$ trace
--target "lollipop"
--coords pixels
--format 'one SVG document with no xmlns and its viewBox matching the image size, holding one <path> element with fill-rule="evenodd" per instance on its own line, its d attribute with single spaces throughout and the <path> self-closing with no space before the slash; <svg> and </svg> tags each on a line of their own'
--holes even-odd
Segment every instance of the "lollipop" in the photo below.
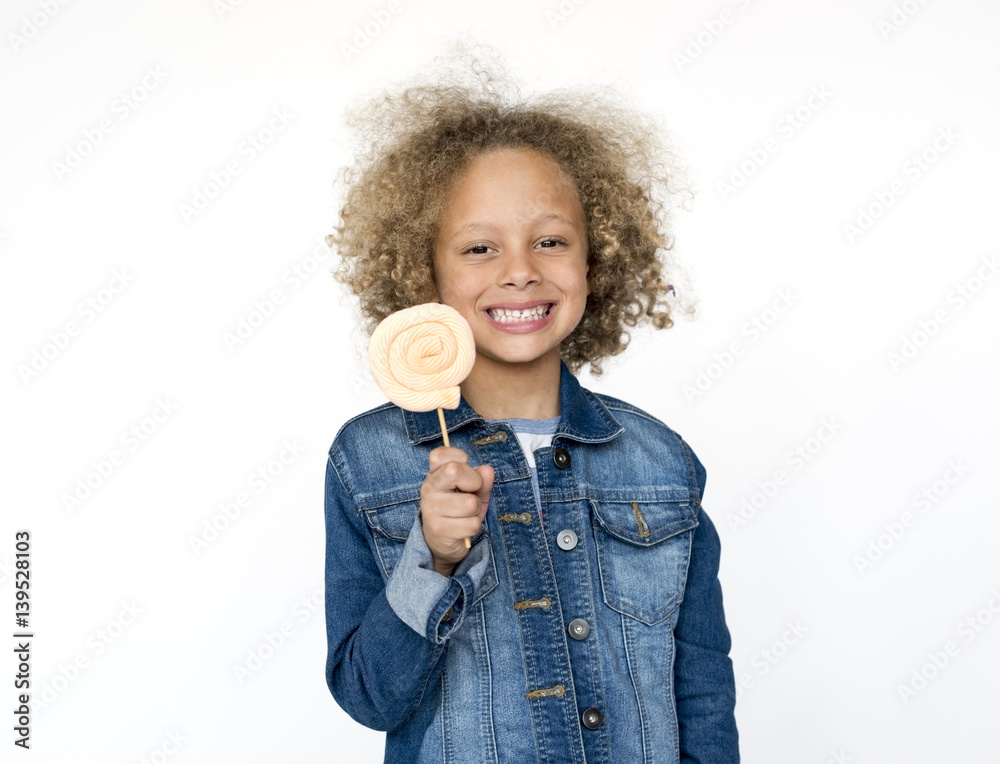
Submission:
<svg viewBox="0 0 1000 764">
<path fill-rule="evenodd" d="M 475 344 L 471 328 L 462 315 L 449 306 L 437 303 L 425 303 L 390 314 L 378 326 L 371 337 L 368 354 L 373 377 L 381 390 L 393 403 L 406 410 L 422 412 L 437 409 L 445 447 L 450 445 L 443 412 L 443 408 L 454 409 L 458 407 L 461 395 L 459 385 L 468 375 L 475 361 Z M 471 540 L 466 538 L 466 547 L 471 547 Z"/>
<path fill-rule="evenodd" d="M 371 337 L 368 354 L 373 377 L 380 388 L 392 402 L 404 409 L 421 412 L 444 408 L 456 409 L 460 400 L 460 383 L 469 375 L 475 360 L 475 346 L 472 331 L 466 320 L 452 307 L 438 303 L 426 303 L 392 313 L 380 323 Z"/>
</svg>

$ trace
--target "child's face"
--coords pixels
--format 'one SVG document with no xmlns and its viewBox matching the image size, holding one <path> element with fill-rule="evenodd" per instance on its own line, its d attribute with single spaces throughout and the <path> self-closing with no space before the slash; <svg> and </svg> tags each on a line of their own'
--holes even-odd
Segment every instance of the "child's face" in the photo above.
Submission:
<svg viewBox="0 0 1000 764">
<path fill-rule="evenodd" d="M 477 348 L 477 367 L 543 362 L 558 363 L 560 343 L 575 329 L 583 315 L 589 290 L 587 282 L 587 237 L 585 217 L 576 192 L 554 162 L 533 150 L 502 150 L 478 156 L 460 178 L 444 210 L 434 248 L 434 270 L 439 300 L 459 311 L 471 325 Z"/>
</svg>

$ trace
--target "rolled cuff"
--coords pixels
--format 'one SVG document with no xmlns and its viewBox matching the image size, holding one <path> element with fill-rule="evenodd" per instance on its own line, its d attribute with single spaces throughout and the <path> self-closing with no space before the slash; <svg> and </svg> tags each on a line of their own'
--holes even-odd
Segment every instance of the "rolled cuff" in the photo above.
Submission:
<svg viewBox="0 0 1000 764">
<path fill-rule="evenodd" d="M 420 635 L 436 644 L 443 644 L 453 630 L 459 627 L 464 615 L 466 603 L 474 601 L 490 561 L 490 547 L 488 534 L 482 533 L 467 555 L 456 567 L 451 577 L 445 577 L 434 570 L 433 555 L 423 535 L 421 514 L 417 513 L 401 555 L 389 578 L 386 587 L 386 597 L 390 606 L 400 619 Z"/>
</svg>

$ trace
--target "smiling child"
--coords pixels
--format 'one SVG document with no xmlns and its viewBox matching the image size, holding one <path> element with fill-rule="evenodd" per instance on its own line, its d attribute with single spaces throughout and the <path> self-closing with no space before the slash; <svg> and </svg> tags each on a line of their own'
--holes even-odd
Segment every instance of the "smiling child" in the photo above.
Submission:
<svg viewBox="0 0 1000 764">
<path fill-rule="evenodd" d="M 412 413 L 387 403 L 344 424 L 330 447 L 326 483 L 326 546 L 327 682 L 339 705 L 361 724 L 386 732 L 386 763 L 739 762 L 734 683 L 719 575 L 720 538 L 701 505 L 706 471 L 684 439 L 653 416 L 620 400 L 583 389 L 573 373 L 624 350 L 628 328 L 647 320 L 658 329 L 670 326 L 669 286 L 661 279 L 669 243 L 664 233 L 665 207 L 654 199 L 670 182 L 655 131 L 621 105 L 587 94 L 551 94 L 533 104 L 503 96 L 487 76 L 475 86 L 413 86 L 398 97 L 375 97 L 356 119 L 373 141 L 373 150 L 357 161 L 334 240 L 345 262 L 337 275 L 359 298 L 370 327 L 396 310 L 432 300 L 457 309 L 472 326 L 477 356 L 457 409 L 445 413 L 452 447 L 444 448 L 436 412 Z"/>
</svg>

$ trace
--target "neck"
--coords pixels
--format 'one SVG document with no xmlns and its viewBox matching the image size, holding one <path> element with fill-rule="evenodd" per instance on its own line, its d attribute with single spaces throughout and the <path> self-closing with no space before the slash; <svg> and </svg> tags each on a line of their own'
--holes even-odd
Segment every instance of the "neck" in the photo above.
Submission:
<svg viewBox="0 0 1000 764">
<path fill-rule="evenodd" d="M 554 352 L 531 363 L 509 364 L 495 361 L 478 355 L 472 371 L 461 386 L 462 394 L 471 407 L 481 416 L 487 419 L 546 419 L 560 415 L 560 382 L 561 366 L 557 347 Z"/>
</svg>

